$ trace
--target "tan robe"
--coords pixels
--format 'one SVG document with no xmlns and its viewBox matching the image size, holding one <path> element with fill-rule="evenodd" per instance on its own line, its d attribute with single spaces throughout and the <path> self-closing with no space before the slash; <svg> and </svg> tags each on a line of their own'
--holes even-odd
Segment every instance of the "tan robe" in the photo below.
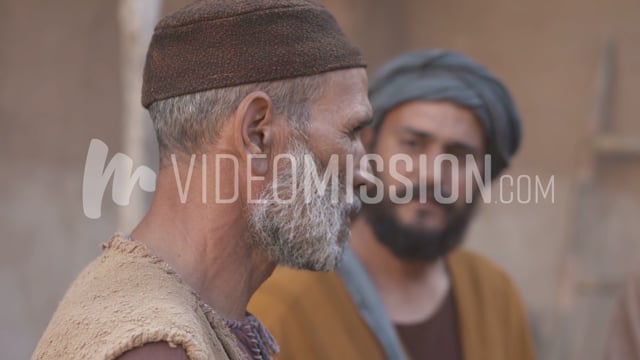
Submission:
<svg viewBox="0 0 640 360">
<path fill-rule="evenodd" d="M 144 245 L 128 240 L 116 235 L 105 246 L 105 251 L 85 269 L 72 284 L 53 316 L 31 359 L 80 360 L 103 359 L 115 359 L 129 350 L 149 343 L 166 342 L 171 346 L 181 346 L 191 360 L 229 359 L 234 360 L 245 360 L 235 340 L 222 319 L 198 299 L 196 295 L 175 273 L 165 262 L 150 254 Z"/>
<path fill-rule="evenodd" d="M 267 327 L 279 343 L 281 352 L 277 359 L 282 360 L 304 359 L 309 360 L 366 360 L 386 359 L 383 350 L 378 340 L 359 313 L 358 307 L 352 300 L 338 272 L 317 273 L 279 268 L 252 298 L 249 308 Z M 457 250 L 447 258 L 452 277 L 453 290 L 455 294 L 463 356 L 465 360 L 531 360 L 535 358 L 529 327 L 521 300 L 516 289 L 506 274 L 495 265 L 486 259 L 465 250 Z"/>
<path fill-rule="evenodd" d="M 606 360 L 623 360 L 640 359 L 640 274 L 636 274 L 635 278 L 630 279 L 626 285 L 619 299 L 611 321 L 605 356 Z"/>
</svg>

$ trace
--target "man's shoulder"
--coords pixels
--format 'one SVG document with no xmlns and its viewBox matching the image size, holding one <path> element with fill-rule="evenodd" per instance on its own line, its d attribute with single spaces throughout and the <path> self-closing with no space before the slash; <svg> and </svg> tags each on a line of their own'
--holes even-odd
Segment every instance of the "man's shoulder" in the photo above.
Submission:
<svg viewBox="0 0 640 360">
<path fill-rule="evenodd" d="M 344 286 L 338 272 L 317 272 L 279 267 L 273 273 L 270 278 L 265 281 L 252 297 L 248 307 L 249 311 L 254 313 L 263 321 L 272 322 L 268 319 L 280 319 L 292 311 L 304 311 L 323 304 L 327 305 L 339 298 L 344 297 Z"/>
<path fill-rule="evenodd" d="M 104 251 L 81 271 L 69 288 L 62 303 L 70 302 L 72 304 L 90 302 L 94 304 L 108 303 L 114 305 L 130 306 L 138 309 L 142 308 L 139 304 L 156 305 L 179 302 L 187 304 L 191 307 L 197 299 L 191 290 L 167 264 L 154 256 L 140 243 L 133 242 L 115 235 L 108 243 L 103 245 Z"/>
<path fill-rule="evenodd" d="M 475 287 L 482 288 L 492 291 L 502 290 L 503 291 L 516 291 L 515 285 L 506 271 L 493 261 L 486 257 L 472 250 L 460 248 L 454 251 L 447 257 L 449 268 L 455 281 L 471 284 Z"/>
<path fill-rule="evenodd" d="M 317 272 L 305 270 L 300 270 L 283 267 L 277 267 L 272 274 L 257 291 L 255 296 L 259 297 L 264 296 L 275 296 L 281 299 L 289 299 L 293 300 L 308 297 L 310 293 L 317 292 L 322 289 L 326 289 L 339 284 L 340 278 L 336 272 Z"/>
<path fill-rule="evenodd" d="M 41 339 L 34 358 L 47 358 L 46 354 L 60 354 L 67 353 L 77 355 L 66 358 L 91 358 L 110 355 L 116 355 L 149 342 L 164 341 L 179 344 L 190 335 L 197 334 L 198 339 L 192 339 L 192 343 L 203 344 L 208 330 L 202 314 L 198 313 L 198 299 L 168 266 L 150 255 L 138 243 L 125 243 L 125 239 L 112 239 L 105 247 L 105 251 L 85 268 L 72 283 L 59 305 Z"/>
</svg>

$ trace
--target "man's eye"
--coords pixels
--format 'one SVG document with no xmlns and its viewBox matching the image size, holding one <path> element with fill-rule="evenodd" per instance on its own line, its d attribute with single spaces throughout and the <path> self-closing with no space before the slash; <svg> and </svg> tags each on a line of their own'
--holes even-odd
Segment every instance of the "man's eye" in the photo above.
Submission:
<svg viewBox="0 0 640 360">
<path fill-rule="evenodd" d="M 360 135 L 361 132 L 364 128 L 364 126 L 358 126 L 354 128 L 349 132 L 349 134 L 351 138 L 355 138 Z"/>
<path fill-rule="evenodd" d="M 402 145 L 403 145 L 409 148 L 414 148 L 418 146 L 419 145 L 418 141 L 414 140 L 404 140 L 403 142 L 402 140 Z"/>
<path fill-rule="evenodd" d="M 459 166 L 466 166 L 468 161 L 476 161 L 476 157 L 472 152 L 466 151 L 459 151 L 457 152 L 450 153 L 458 159 L 458 162 Z"/>
</svg>

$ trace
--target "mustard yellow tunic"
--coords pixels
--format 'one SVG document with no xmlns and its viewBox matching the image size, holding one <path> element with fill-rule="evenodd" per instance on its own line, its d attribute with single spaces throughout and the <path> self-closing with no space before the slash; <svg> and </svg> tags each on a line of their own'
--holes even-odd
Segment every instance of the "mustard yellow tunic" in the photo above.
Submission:
<svg viewBox="0 0 640 360">
<path fill-rule="evenodd" d="M 360 314 L 338 272 L 320 273 L 277 268 L 271 278 L 256 292 L 248 307 L 267 327 L 279 343 L 281 352 L 277 359 L 282 360 L 304 359 L 309 360 L 379 360 L 386 359 L 382 346 Z M 465 360 L 533 360 L 535 356 L 525 312 L 517 290 L 507 275 L 489 260 L 466 250 L 456 250 L 447 258 L 455 294 L 463 356 Z"/>
</svg>

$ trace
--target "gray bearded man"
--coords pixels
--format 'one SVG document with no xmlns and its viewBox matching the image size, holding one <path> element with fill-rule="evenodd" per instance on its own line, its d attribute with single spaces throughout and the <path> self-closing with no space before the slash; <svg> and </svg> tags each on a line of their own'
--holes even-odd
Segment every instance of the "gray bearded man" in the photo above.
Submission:
<svg viewBox="0 0 640 360">
<path fill-rule="evenodd" d="M 506 274 L 484 257 L 459 247 L 480 197 L 480 186 L 466 175 L 476 170 L 489 183 L 507 167 L 520 142 L 520 120 L 508 91 L 497 78 L 486 69 L 465 56 L 450 51 L 432 50 L 402 55 L 381 68 L 372 79 L 369 94 L 374 113 L 374 126 L 362 133 L 367 150 L 380 156 L 372 164 L 376 176 L 385 191 L 382 201 L 370 203 L 363 197 L 363 214 L 353 223 L 351 247 L 336 273 L 313 273 L 279 268 L 253 297 L 249 308 L 262 319 L 281 345 L 280 360 L 306 359 L 395 360 L 409 359 L 484 360 L 533 360 L 534 353 L 525 312 L 516 289 Z M 452 160 L 439 162 L 444 156 Z M 397 162 L 398 155 L 405 159 Z"/>
<path fill-rule="evenodd" d="M 343 247 L 350 237 L 349 222 L 359 207 L 358 199 L 349 200 L 345 176 L 340 177 L 339 193 L 316 194 L 307 200 L 307 193 L 293 190 L 305 183 L 310 169 L 321 174 L 329 167 L 331 157 L 337 154 L 339 174 L 354 174 L 348 186 L 358 188 L 365 184 L 365 169 L 359 167 L 364 151 L 359 132 L 371 120 L 371 109 L 367 96 L 367 79 L 361 54 L 348 41 L 329 12 L 316 2 L 300 0 L 241 1 L 198 1 L 165 18 L 157 25 L 147 54 L 141 102 L 149 110 L 159 141 L 161 162 L 154 199 L 149 212 L 129 236 L 117 234 L 103 246 L 105 251 L 78 276 L 64 297 L 33 354 L 33 359 L 270 359 L 278 346 L 257 319 L 246 311 L 247 301 L 278 264 L 315 271 L 334 269 L 340 260 Z M 175 173 L 190 178 L 188 198 L 183 199 Z M 213 198 L 232 199 L 237 195 L 236 201 L 213 202 Z M 276 161 L 282 154 L 291 161 Z"/>
</svg>

